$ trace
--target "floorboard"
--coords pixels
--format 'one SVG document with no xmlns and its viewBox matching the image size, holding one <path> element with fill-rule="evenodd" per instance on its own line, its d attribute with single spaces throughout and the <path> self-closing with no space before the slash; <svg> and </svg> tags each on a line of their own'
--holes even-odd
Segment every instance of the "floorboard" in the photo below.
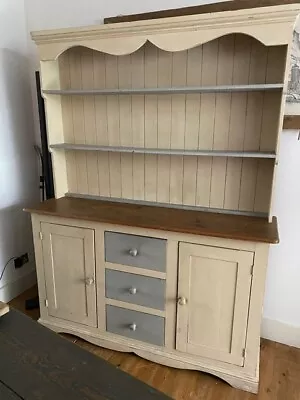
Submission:
<svg viewBox="0 0 300 400">
<path fill-rule="evenodd" d="M 234 389 L 227 384 L 212 376 L 195 371 L 178 370 L 153 363 L 131 354 L 117 352 L 95 346 L 83 340 L 70 335 L 64 335 L 68 340 L 72 341 L 82 348 L 108 361 L 115 366 L 159 390 L 176 400 L 300 400 L 300 349 L 295 348 L 266 340 L 262 340 L 261 351 L 261 368 L 260 387 L 258 396 Z M 24 303 L 26 299 L 36 296 L 36 288 L 32 288 L 11 302 L 11 306 L 25 313 L 34 319 L 38 319 L 38 311 L 25 311 Z"/>
</svg>

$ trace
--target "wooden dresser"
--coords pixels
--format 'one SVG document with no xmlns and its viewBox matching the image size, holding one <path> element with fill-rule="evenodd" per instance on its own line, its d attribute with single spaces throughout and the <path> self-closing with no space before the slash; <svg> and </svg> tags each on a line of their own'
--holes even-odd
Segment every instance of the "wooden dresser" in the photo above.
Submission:
<svg viewBox="0 0 300 400">
<path fill-rule="evenodd" d="M 278 243 L 277 221 L 272 212 L 272 204 L 288 76 L 293 27 L 300 10 L 300 4 L 256 9 L 71 29 L 37 32 L 32 35 L 38 46 L 41 62 L 42 89 L 46 104 L 49 146 L 52 153 L 56 198 L 28 210 L 32 215 L 41 308 L 41 323 L 58 332 L 68 332 L 105 347 L 135 353 L 150 360 L 175 367 L 205 371 L 220 377 L 236 387 L 254 392 L 258 390 L 260 328 L 269 245 Z"/>
</svg>

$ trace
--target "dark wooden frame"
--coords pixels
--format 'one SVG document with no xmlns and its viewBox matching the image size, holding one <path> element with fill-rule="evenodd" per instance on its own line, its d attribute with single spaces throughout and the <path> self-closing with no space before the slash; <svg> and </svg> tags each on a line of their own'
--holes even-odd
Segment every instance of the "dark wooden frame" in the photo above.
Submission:
<svg viewBox="0 0 300 400">
<path fill-rule="evenodd" d="M 107 361 L 83 349 L 71 342 L 63 338 L 17 311 L 13 309 L 10 312 L 0 318 L 0 400 L 83 400 L 125 400 L 129 399 L 146 400 L 172 400 L 167 396 L 114 366 Z"/>
<path fill-rule="evenodd" d="M 217 12 L 238 10 L 243 9 L 250 9 L 258 7 L 265 7 L 286 4 L 299 4 L 300 0 L 235 0 L 233 1 L 228 1 L 221 3 L 188 7 L 166 10 L 138 14 L 110 17 L 104 19 L 105 24 L 124 22 L 130 22 L 142 20 L 156 19 L 179 16 Z M 296 115 L 286 115 L 284 119 L 283 129 L 300 129 L 300 116 Z"/>
<path fill-rule="evenodd" d="M 107 24 L 111 23 L 128 22 L 143 20 L 156 19 L 170 17 L 209 13 L 227 11 L 233 11 L 243 9 L 250 9 L 260 7 L 264 7 L 281 5 L 286 4 L 296 4 L 300 3 L 300 0 L 236 0 L 232 1 L 228 1 L 220 3 L 205 5 L 195 6 L 173 9 L 144 13 L 111 17 L 105 18 L 103 23 Z"/>
</svg>

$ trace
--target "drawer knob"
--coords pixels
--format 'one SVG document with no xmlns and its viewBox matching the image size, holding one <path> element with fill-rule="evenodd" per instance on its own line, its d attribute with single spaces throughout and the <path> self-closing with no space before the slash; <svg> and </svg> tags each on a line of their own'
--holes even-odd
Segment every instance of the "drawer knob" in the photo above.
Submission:
<svg viewBox="0 0 300 400">
<path fill-rule="evenodd" d="M 138 254 L 138 250 L 136 249 L 131 249 L 130 248 L 129 253 L 132 257 L 136 257 Z"/>
<path fill-rule="evenodd" d="M 137 292 L 137 288 L 133 287 L 132 286 L 129 290 L 129 292 L 131 295 L 135 295 Z"/>
<path fill-rule="evenodd" d="M 131 323 L 129 327 L 131 331 L 136 331 L 137 329 L 137 324 L 136 323 L 132 323 L 132 325 Z"/>
<path fill-rule="evenodd" d="M 94 284 L 94 279 L 92 278 L 86 278 L 85 282 L 86 284 L 86 285 L 90 286 Z"/>
<path fill-rule="evenodd" d="M 187 299 L 184 297 L 180 297 L 178 300 L 178 304 L 182 306 L 186 305 L 187 303 Z"/>
</svg>

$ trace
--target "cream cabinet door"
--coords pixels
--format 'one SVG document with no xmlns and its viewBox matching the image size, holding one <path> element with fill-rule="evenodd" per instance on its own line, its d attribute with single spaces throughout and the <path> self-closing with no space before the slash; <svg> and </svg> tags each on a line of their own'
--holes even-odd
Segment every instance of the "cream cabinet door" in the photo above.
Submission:
<svg viewBox="0 0 300 400">
<path fill-rule="evenodd" d="M 95 327 L 97 326 L 96 305 L 95 269 L 94 230 L 45 223 L 41 223 L 41 229 L 43 237 L 42 241 L 46 289 L 49 315 L 54 317 L 86 325 Z"/>
<path fill-rule="evenodd" d="M 246 337 L 249 302 L 252 274 L 252 269 L 254 256 L 252 252 L 184 243 L 180 243 L 179 252 L 179 272 L 177 322 L 177 335 L 176 348 L 181 351 L 215 360 L 218 360 L 241 366 L 244 364 L 244 352 Z"/>
</svg>

